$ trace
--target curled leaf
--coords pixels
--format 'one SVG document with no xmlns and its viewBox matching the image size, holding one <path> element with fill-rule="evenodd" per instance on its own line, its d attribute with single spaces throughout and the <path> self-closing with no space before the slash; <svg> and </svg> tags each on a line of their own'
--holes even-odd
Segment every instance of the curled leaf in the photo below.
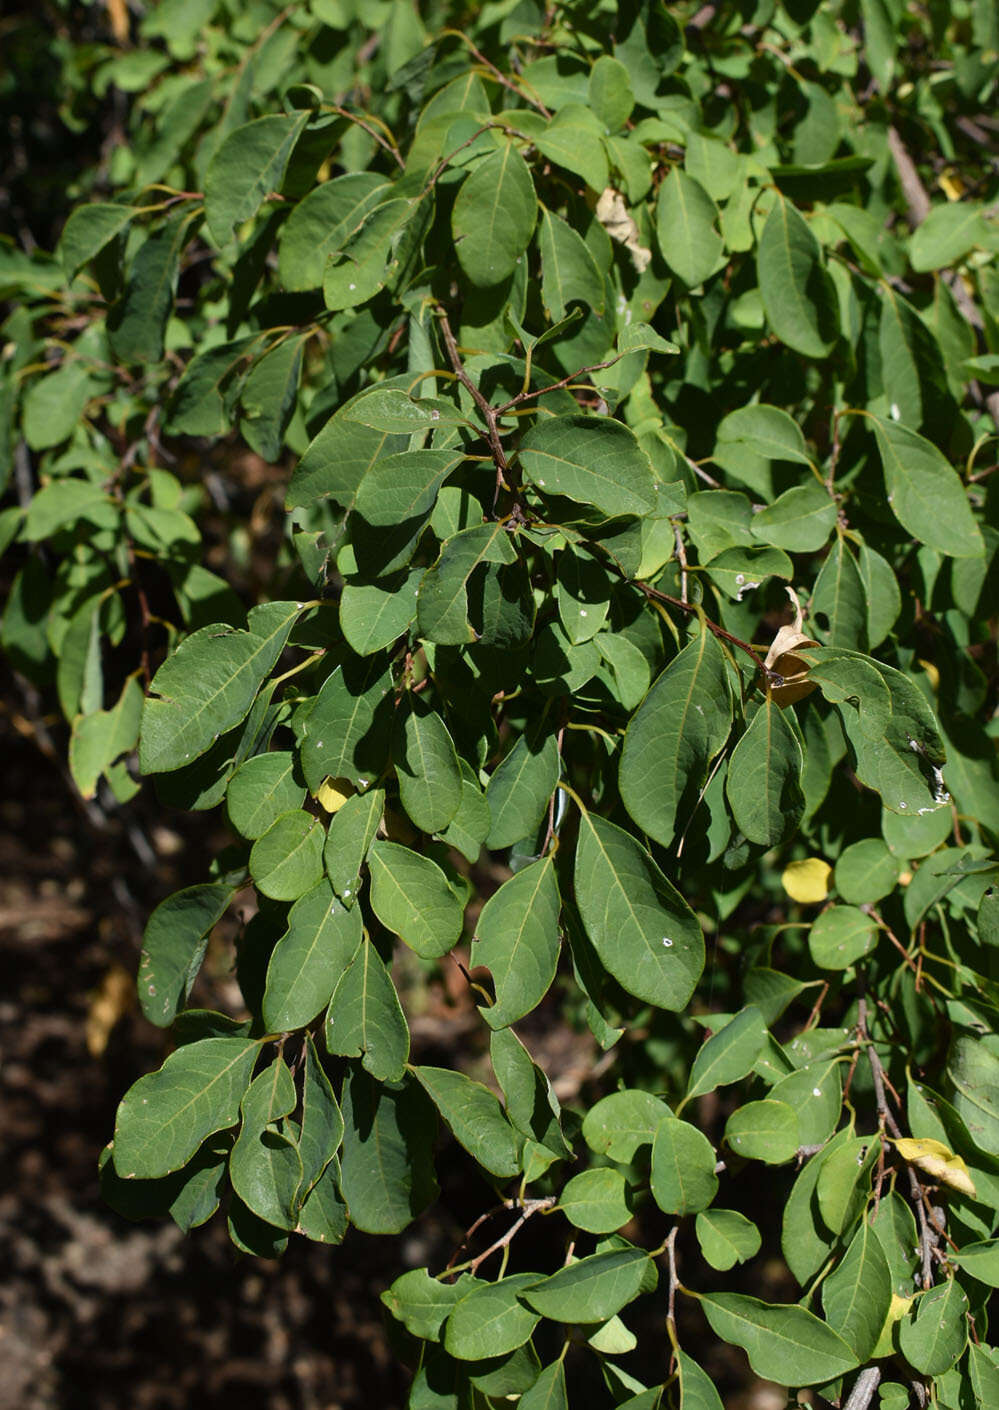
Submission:
<svg viewBox="0 0 999 1410">
<path fill-rule="evenodd" d="M 901 1138 L 894 1141 L 896 1149 L 903 1159 L 940 1182 L 973 1199 L 977 1197 L 976 1189 L 964 1160 L 942 1143 L 932 1138 Z"/>
</svg>

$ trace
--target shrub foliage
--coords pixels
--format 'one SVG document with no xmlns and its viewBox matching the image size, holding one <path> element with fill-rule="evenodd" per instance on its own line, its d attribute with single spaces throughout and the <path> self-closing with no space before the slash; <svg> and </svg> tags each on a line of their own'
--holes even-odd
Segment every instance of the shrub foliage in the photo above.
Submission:
<svg viewBox="0 0 999 1410">
<path fill-rule="evenodd" d="M 409 1268 L 384 1293 L 420 1407 L 567 1406 L 566 1358 L 590 1358 L 608 1404 L 717 1410 L 722 1400 L 682 1334 L 700 1316 L 762 1376 L 837 1405 L 999 1405 L 999 1354 L 989 1346 L 988 1299 L 999 1282 L 999 914 L 994 707 L 999 309 L 995 102 L 999 24 L 991 0 L 907 7 L 893 0 L 705 5 L 492 3 L 464 9 L 394 0 L 165 4 L 147 10 L 138 46 L 76 55 L 75 81 L 130 94 L 127 137 L 82 184 L 54 257 L 0 247 L 0 284 L 15 306 L 4 327 L 0 452 L 18 498 L 0 513 L 0 540 L 17 568 L 1 632 L 9 661 L 66 716 L 71 775 L 83 796 L 126 800 L 149 778 L 166 808 L 224 809 L 236 842 L 150 915 L 137 981 L 144 1015 L 175 1034 L 169 1057 L 123 1096 L 101 1179 L 113 1207 L 197 1227 L 222 1207 L 238 1248 L 272 1258 L 296 1235 L 323 1242 L 403 1231 L 436 1198 L 435 1159 L 462 1162 L 483 1219 L 446 1267 Z M 253 507 L 225 501 L 225 461 L 249 453 L 287 470 L 284 532 L 260 603 L 237 596 Z M 460 962 L 479 1008 L 455 1069 L 412 1061 L 408 1021 L 427 981 Z M 231 905 L 244 917 L 235 962 L 247 1018 L 186 1007 L 213 928 Z M 601 1060 L 564 1110 L 529 1048 L 546 1024 L 588 1029 Z M 642 1332 L 662 1316 L 668 1338 L 639 1350 L 656 1383 L 635 1376 L 632 1304 Z M 763 1301 L 763 1272 L 783 1258 L 785 1300 Z"/>
</svg>

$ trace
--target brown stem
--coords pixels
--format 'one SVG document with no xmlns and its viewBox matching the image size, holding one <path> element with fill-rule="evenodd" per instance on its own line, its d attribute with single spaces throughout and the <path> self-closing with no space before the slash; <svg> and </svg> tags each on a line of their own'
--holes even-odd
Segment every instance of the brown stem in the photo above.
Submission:
<svg viewBox="0 0 999 1410">
<path fill-rule="evenodd" d="M 705 615 L 702 619 L 707 628 L 718 638 L 743 651 L 751 658 L 757 668 L 770 679 L 779 677 L 779 673 L 773 671 L 765 665 L 750 644 L 730 633 Z M 658 601 L 690 613 L 697 613 L 698 609 L 696 605 L 660 591 L 641 581 L 635 581 L 635 585 L 651 600 Z"/>
<path fill-rule="evenodd" d="M 496 487 L 493 506 L 494 514 L 501 489 L 509 486 L 507 477 L 509 468 L 497 427 L 498 411 L 489 402 L 464 367 L 448 317 L 444 309 L 438 306 L 437 311 L 448 357 L 455 375 L 471 396 L 486 425 L 488 442 L 496 470 Z"/>
<path fill-rule="evenodd" d="M 626 354 L 620 354 L 605 361 L 583 367 L 560 380 L 545 387 L 532 390 L 523 390 L 501 406 L 494 410 L 498 418 L 527 401 L 567 387 L 583 376 L 610 367 L 620 360 Z"/>
<path fill-rule="evenodd" d="M 394 143 L 385 138 L 375 127 L 348 109 L 338 104 L 330 104 L 331 110 L 361 128 L 380 146 L 392 156 L 400 170 L 405 170 L 405 163 L 399 150 Z"/>
<path fill-rule="evenodd" d="M 482 1263 L 495 1253 L 509 1246 L 516 1234 L 533 1215 L 541 1210 L 551 1209 L 558 1203 L 556 1195 L 542 1198 L 522 1201 L 506 1201 L 505 1208 L 519 1208 L 522 1212 L 506 1232 L 470 1263 L 469 1272 L 473 1275 Z"/>
<path fill-rule="evenodd" d="M 553 115 L 540 99 L 533 97 L 527 89 L 527 85 L 520 87 L 511 80 L 487 58 L 463 32 L 449 29 L 446 33 L 458 35 L 463 41 L 475 59 L 487 69 L 495 80 L 519 98 L 523 99 L 549 120 Z"/>
</svg>

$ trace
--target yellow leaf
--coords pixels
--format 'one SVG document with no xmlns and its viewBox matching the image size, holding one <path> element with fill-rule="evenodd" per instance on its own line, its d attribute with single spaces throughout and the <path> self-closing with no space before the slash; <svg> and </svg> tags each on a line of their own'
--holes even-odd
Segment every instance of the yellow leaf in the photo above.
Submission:
<svg viewBox="0 0 999 1410">
<path fill-rule="evenodd" d="M 336 779 L 327 778 L 320 786 L 315 796 L 317 801 L 324 810 L 332 814 L 337 812 L 355 791 L 354 787 L 348 780 L 340 778 Z"/>
<path fill-rule="evenodd" d="M 895 1326 L 907 1313 L 915 1298 L 909 1297 L 904 1297 L 893 1291 L 888 1312 L 876 1345 L 868 1358 L 872 1360 L 891 1355 L 896 1349 L 893 1337 Z"/>
<path fill-rule="evenodd" d="M 784 889 L 793 900 L 805 904 L 818 904 L 827 898 L 832 867 L 824 859 L 812 857 L 790 863 L 783 873 L 781 878 Z"/>
<path fill-rule="evenodd" d="M 972 1198 L 977 1198 L 976 1190 L 963 1159 L 952 1152 L 942 1143 L 931 1138 L 901 1138 L 894 1141 L 898 1153 L 907 1161 L 942 1183 Z"/>
<path fill-rule="evenodd" d="M 128 1012 L 135 1002 L 135 983 L 133 975 L 119 964 L 115 964 L 105 972 L 98 987 L 90 997 L 85 1024 L 85 1039 L 88 1051 L 92 1057 L 97 1058 L 105 1051 L 111 1032 L 120 1019 Z"/>
</svg>

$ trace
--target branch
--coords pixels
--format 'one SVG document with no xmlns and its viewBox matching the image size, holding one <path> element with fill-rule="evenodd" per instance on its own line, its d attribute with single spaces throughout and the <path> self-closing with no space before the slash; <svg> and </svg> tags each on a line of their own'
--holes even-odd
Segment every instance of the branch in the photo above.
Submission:
<svg viewBox="0 0 999 1410">
<path fill-rule="evenodd" d="M 330 104 L 331 109 L 340 116 L 355 124 L 367 133 L 374 141 L 391 155 L 400 169 L 405 170 L 405 163 L 396 145 L 381 135 L 376 128 L 355 114 L 338 104 Z"/>
<path fill-rule="evenodd" d="M 760 672 L 773 682 L 779 684 L 783 682 L 783 677 L 765 665 L 750 644 L 732 634 L 704 615 L 702 619 L 707 628 L 718 638 L 746 653 Z M 698 609 L 696 605 L 660 591 L 641 581 L 631 580 L 650 600 L 662 602 L 692 614 L 697 613 Z"/>
<path fill-rule="evenodd" d="M 860 1372 L 848 1397 L 841 1410 L 867 1410 L 882 1377 L 882 1371 L 880 1367 L 875 1365 L 866 1368 Z"/>
<path fill-rule="evenodd" d="M 554 1208 L 558 1201 L 556 1195 L 524 1201 L 507 1201 L 503 1207 L 520 1208 L 522 1212 L 506 1232 L 483 1252 L 470 1262 L 468 1270 L 473 1275 L 482 1263 L 489 1258 L 492 1254 L 508 1247 L 519 1230 L 537 1212 Z"/>
<path fill-rule="evenodd" d="M 509 466 L 500 438 L 497 423 L 499 413 L 489 402 L 467 372 L 461 359 L 453 332 L 446 311 L 438 305 L 436 312 L 439 319 L 449 361 L 457 378 L 470 394 L 476 407 L 486 424 L 489 447 L 496 469 L 496 486 L 493 505 L 494 513 L 501 488 L 510 488 L 507 478 Z M 514 517 L 519 520 L 524 516 L 516 507 Z"/>
</svg>

